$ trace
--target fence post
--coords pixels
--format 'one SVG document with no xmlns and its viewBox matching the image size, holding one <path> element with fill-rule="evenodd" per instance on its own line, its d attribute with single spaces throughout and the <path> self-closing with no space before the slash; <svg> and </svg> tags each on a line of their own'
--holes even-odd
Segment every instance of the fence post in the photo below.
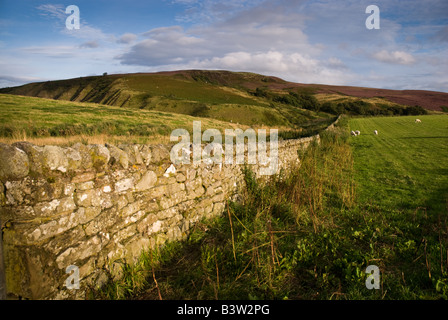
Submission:
<svg viewBox="0 0 448 320">
<path fill-rule="evenodd" d="M 4 261 L 3 248 L 2 233 L 2 229 L 1 231 L 2 223 L 0 219 L 0 300 L 6 300 L 6 281 L 5 272 Z"/>
</svg>

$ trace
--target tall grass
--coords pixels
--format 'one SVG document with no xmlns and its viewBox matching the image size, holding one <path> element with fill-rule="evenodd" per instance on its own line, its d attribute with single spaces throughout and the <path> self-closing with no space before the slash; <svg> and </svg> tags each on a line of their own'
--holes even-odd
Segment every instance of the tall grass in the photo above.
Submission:
<svg viewBox="0 0 448 320">
<path fill-rule="evenodd" d="M 102 299 L 430 299 L 447 298 L 448 288 L 448 226 L 446 216 L 428 217 L 418 210 L 410 216 L 393 209 L 387 212 L 358 202 L 353 174 L 353 154 L 348 142 L 348 129 L 339 127 L 338 131 L 322 133 L 320 144 L 314 143 L 300 155 L 300 165 L 282 172 L 263 184 L 257 181 L 249 167 L 245 169 L 246 189 L 240 202 L 227 202 L 226 211 L 221 217 L 195 224 L 194 230 L 185 242 L 170 243 L 134 265 L 123 263 L 123 279 L 109 282 L 102 291 L 92 291 L 91 298 Z M 366 289 L 366 266 L 376 264 L 381 270 L 381 286 L 379 290 Z M 138 286 L 131 279 L 144 279 Z"/>
</svg>

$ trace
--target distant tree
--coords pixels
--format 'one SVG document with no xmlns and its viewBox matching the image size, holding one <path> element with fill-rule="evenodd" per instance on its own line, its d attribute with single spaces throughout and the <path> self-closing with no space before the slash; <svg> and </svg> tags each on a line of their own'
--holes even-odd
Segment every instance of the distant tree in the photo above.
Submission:
<svg viewBox="0 0 448 320">
<path fill-rule="evenodd" d="M 422 115 L 427 114 L 427 111 L 425 109 L 418 105 L 414 105 L 416 106 L 409 106 L 405 109 L 404 114 L 409 115 Z"/>
<path fill-rule="evenodd" d="M 107 76 L 107 72 L 105 72 L 104 71 L 103 76 Z"/>
</svg>

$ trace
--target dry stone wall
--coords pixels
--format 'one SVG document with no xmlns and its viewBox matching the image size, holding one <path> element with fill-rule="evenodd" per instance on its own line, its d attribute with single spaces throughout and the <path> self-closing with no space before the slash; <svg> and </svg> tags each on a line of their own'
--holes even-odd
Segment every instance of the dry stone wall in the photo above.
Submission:
<svg viewBox="0 0 448 320">
<path fill-rule="evenodd" d="M 170 147 L 163 145 L 86 145 L 78 143 L 71 147 L 37 146 L 27 142 L 20 142 L 10 145 L 0 144 L 0 218 L 3 233 L 3 257 L 8 294 L 33 299 L 83 299 L 89 286 L 101 286 L 107 279 L 106 270 L 111 274 L 119 276 L 119 261 L 135 262 L 142 251 L 162 245 L 166 242 L 184 239 L 196 221 L 221 214 L 225 208 L 226 200 L 235 196 L 244 185 L 242 166 L 226 164 L 173 165 L 170 160 Z M 298 161 L 297 152 L 319 136 L 296 140 L 280 141 L 278 149 L 279 159 L 278 171 Z M 65 269 L 71 265 L 78 266 L 81 281 L 79 290 L 69 290 L 65 285 L 69 275 Z M 256 172 L 260 166 L 256 164 L 251 167 Z"/>
</svg>

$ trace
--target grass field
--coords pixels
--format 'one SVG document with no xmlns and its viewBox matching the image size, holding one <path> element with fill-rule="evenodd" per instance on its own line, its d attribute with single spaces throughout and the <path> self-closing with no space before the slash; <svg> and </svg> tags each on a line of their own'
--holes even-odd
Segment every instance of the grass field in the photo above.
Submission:
<svg viewBox="0 0 448 320">
<path fill-rule="evenodd" d="M 170 134 L 174 129 L 183 128 L 192 131 L 193 121 L 201 120 L 203 131 L 207 128 L 228 128 L 239 127 L 244 130 L 248 127 L 209 118 L 201 118 L 166 112 L 123 108 L 90 103 L 84 103 L 2 94 L 0 94 L 0 141 L 6 143 L 26 140 L 39 145 L 48 144 L 68 145 L 76 142 L 93 143 L 117 142 L 128 143 L 169 143 Z"/>
<path fill-rule="evenodd" d="M 217 105 L 210 108 L 206 107 L 207 116 L 203 114 L 201 109 L 194 112 L 198 107 L 197 103 L 182 103 L 176 102 L 165 104 L 167 100 L 161 101 L 153 110 L 119 107 L 100 104 L 59 100 L 4 94 L 0 94 L 0 142 L 9 143 L 25 140 L 40 145 L 70 145 L 77 142 L 88 143 L 170 143 L 170 135 L 173 130 L 179 128 L 187 129 L 192 134 L 193 121 L 201 120 L 202 130 L 214 128 L 220 130 L 224 135 L 224 129 L 240 128 L 244 130 L 251 128 L 256 130 L 260 128 L 273 128 L 278 129 L 280 139 L 290 139 L 315 134 L 320 130 L 326 127 L 334 118 L 326 116 L 322 117 L 309 115 L 307 110 L 289 110 L 284 107 L 281 111 L 264 107 L 232 104 Z M 301 122 L 301 126 L 292 128 L 287 120 L 292 118 L 289 113 L 295 113 L 295 122 Z M 235 121 L 244 118 L 244 122 Z"/>
<path fill-rule="evenodd" d="M 227 104 L 225 103 L 252 105 L 266 105 L 266 102 L 261 103 L 253 97 L 248 96 L 244 96 L 239 92 L 235 90 L 234 92 L 225 89 L 215 85 L 178 79 L 161 75 L 154 75 L 150 77 L 147 75 L 137 75 L 139 74 L 126 77 L 124 83 L 128 88 L 142 92 L 147 93 L 151 96 L 164 96 L 177 99 L 194 101 L 212 104 Z M 173 87 L 177 89 L 173 92 Z"/>
<path fill-rule="evenodd" d="M 301 166 L 273 177 L 267 184 L 258 184 L 250 170 L 246 171 L 246 189 L 241 203 L 229 202 L 223 215 L 213 220 L 198 223 L 194 231 L 185 242 L 168 244 L 162 249 L 143 253 L 139 263 L 133 265 L 123 264 L 123 278 L 111 282 L 101 291 L 92 291 L 92 299 L 257 299 L 373 299 L 377 300 L 448 299 L 448 237 L 446 121 L 446 116 L 422 117 L 422 126 L 416 128 L 412 118 L 369 118 L 341 121 L 337 131 L 322 133 L 320 145 L 313 144 L 300 156 Z M 380 271 L 379 289 L 368 289 L 366 269 L 368 265 L 376 265 Z M 349 134 L 349 128 L 361 130 L 361 135 L 353 138 Z M 374 128 L 380 132 L 378 136 L 373 135 Z"/>
<path fill-rule="evenodd" d="M 350 138 L 354 152 L 356 179 L 358 186 L 358 201 L 375 204 L 385 208 L 393 208 L 407 210 L 426 210 L 428 214 L 442 212 L 446 212 L 447 206 L 448 180 L 448 116 L 418 116 L 422 123 L 415 123 L 416 117 L 384 117 L 351 119 L 350 124 L 350 130 L 360 130 L 362 135 Z M 373 130 L 378 130 L 379 136 L 374 135 Z"/>
</svg>

